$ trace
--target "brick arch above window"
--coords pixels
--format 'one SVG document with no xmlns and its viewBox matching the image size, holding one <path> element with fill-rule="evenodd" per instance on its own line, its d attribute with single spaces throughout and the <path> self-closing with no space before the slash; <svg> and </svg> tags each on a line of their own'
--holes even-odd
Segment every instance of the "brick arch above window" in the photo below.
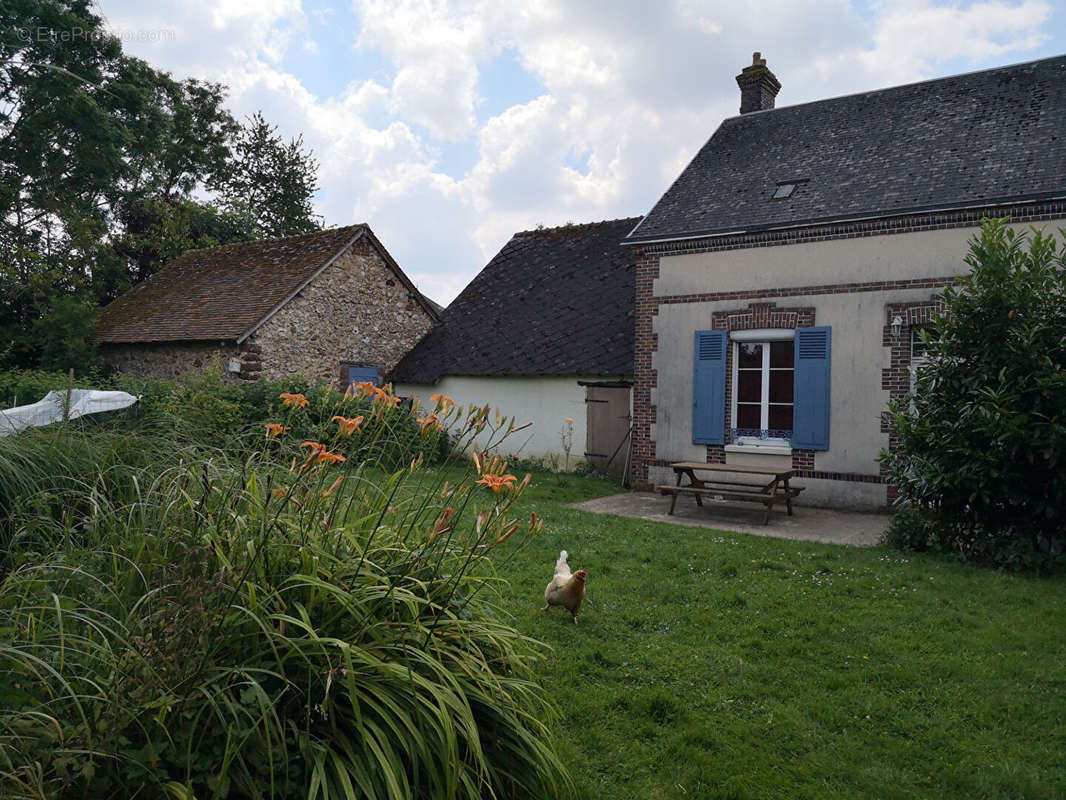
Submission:
<svg viewBox="0 0 1066 800">
<path fill-rule="evenodd" d="M 744 308 L 717 311 L 712 314 L 712 329 L 734 331 L 764 329 L 793 329 L 815 326 L 815 307 L 779 308 L 776 303 L 752 303 Z"/>
</svg>

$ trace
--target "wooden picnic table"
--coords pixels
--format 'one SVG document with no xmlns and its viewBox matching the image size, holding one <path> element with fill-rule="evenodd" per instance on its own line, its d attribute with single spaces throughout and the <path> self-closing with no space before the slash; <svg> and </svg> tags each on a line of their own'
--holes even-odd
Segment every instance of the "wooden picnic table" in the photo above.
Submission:
<svg viewBox="0 0 1066 800">
<path fill-rule="evenodd" d="M 775 502 L 781 500 L 785 502 L 788 514 L 793 515 L 791 500 L 801 492 L 802 488 L 789 486 L 789 480 L 794 477 L 794 470 L 752 466 L 690 462 L 675 462 L 671 466 L 677 476 L 675 485 L 660 485 L 655 488 L 662 494 L 671 496 L 669 514 L 673 515 L 678 496 L 685 494 L 694 496 L 697 505 L 702 506 L 702 496 L 720 497 L 724 499 L 760 502 L 765 505 L 764 524 L 768 524 L 771 510 Z M 688 485 L 682 486 L 682 476 L 688 476 Z M 750 480 L 734 480 L 739 477 Z"/>
</svg>

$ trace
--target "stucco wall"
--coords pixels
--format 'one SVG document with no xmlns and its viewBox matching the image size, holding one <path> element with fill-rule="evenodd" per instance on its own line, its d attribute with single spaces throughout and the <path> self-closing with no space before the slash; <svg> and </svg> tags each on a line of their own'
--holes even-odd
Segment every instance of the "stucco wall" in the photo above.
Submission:
<svg viewBox="0 0 1066 800">
<path fill-rule="evenodd" d="M 890 393 L 882 387 L 882 370 L 889 367 L 891 352 L 883 342 L 887 304 L 926 301 L 942 290 L 925 286 L 863 290 L 841 286 L 826 292 L 824 286 L 948 277 L 969 271 L 963 261 L 973 227 L 752 249 L 743 249 L 661 258 L 655 296 L 736 292 L 739 296 L 728 299 L 661 303 L 652 324 L 658 343 L 651 362 L 658 378 L 650 396 L 656 415 L 650 430 L 657 460 L 706 460 L 706 446 L 691 443 L 693 375 L 693 331 L 711 329 L 713 312 L 738 310 L 756 302 L 777 302 L 782 306 L 815 308 L 815 325 L 832 327 L 830 450 L 815 453 L 815 472 L 844 473 L 854 477 L 847 486 L 845 480 L 799 479 L 797 485 L 806 485 L 805 502 L 865 508 L 885 505 L 885 485 L 857 482 L 863 476 L 879 476 L 878 454 L 889 442 L 879 423 Z M 802 286 L 823 287 L 805 295 Z M 1053 221 L 1046 225 L 1055 230 L 1065 221 Z M 737 461 L 736 455 L 727 453 L 727 461 Z"/>
<path fill-rule="evenodd" d="M 539 458 L 562 457 L 561 434 L 567 418 L 574 419 L 571 454 L 571 469 L 583 458 L 587 434 L 586 421 L 585 387 L 578 385 L 578 381 L 603 381 L 603 377 L 579 376 L 551 377 L 445 377 L 436 385 L 397 384 L 394 388 L 399 395 L 417 397 L 423 406 L 433 406 L 428 397 L 438 393 L 445 394 L 464 407 L 473 404 L 481 406 L 487 404 L 500 410 L 502 415 L 515 417 L 516 426 L 532 423 L 529 427 L 512 435 L 500 448 L 500 453 Z M 484 447 L 486 438 L 484 434 L 478 443 Z"/>
<path fill-rule="evenodd" d="M 767 288 L 798 287 L 884 280 L 908 280 L 964 274 L 969 271 L 963 260 L 968 250 L 969 239 L 978 231 L 974 228 L 953 228 L 912 233 L 800 243 L 785 246 L 739 249 L 720 252 L 663 257 L 653 291 L 658 296 L 757 290 Z M 1053 232 L 1062 227 L 1064 220 L 1036 224 Z M 1029 223 L 1011 226 L 1019 230 L 1029 229 Z"/>
<path fill-rule="evenodd" d="M 238 355 L 238 348 L 234 342 L 188 342 L 184 343 L 154 343 L 139 345 L 113 344 L 101 345 L 100 352 L 105 361 L 119 371 L 168 379 L 172 379 L 191 372 L 201 371 L 212 364 L 216 359 L 220 362 L 224 378 L 237 381 L 238 375 L 226 371 L 227 363 L 230 358 Z"/>
</svg>

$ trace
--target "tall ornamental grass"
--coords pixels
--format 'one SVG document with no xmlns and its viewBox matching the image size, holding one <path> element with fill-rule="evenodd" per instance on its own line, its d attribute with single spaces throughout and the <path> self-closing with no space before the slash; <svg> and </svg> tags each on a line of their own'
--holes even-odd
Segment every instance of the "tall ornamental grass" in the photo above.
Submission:
<svg viewBox="0 0 1066 800">
<path fill-rule="evenodd" d="M 498 458 L 476 452 L 467 478 L 445 485 L 425 470 L 417 446 L 404 467 L 387 471 L 358 454 L 375 452 L 375 441 L 352 444 L 359 436 L 386 437 L 392 420 L 406 415 L 429 441 L 443 424 L 457 431 L 460 447 L 487 429 L 497 444 L 514 426 L 483 408 L 460 411 L 444 396 L 431 411 L 406 411 L 388 391 L 370 389 L 354 417 L 339 403 L 330 439 L 293 439 L 307 397 L 294 393 L 253 452 L 201 450 L 198 459 L 175 458 L 160 467 L 131 465 L 121 490 L 93 478 L 64 490 L 85 512 L 66 516 L 24 501 L 7 522 L 14 566 L 0 585 L 0 792 L 4 798 L 540 798 L 566 795 L 570 784 L 547 736 L 552 707 L 532 678 L 531 666 L 544 649 L 506 624 L 494 604 L 493 584 L 513 553 L 540 527 L 537 518 L 515 520 L 510 507 L 525 487 Z"/>
</svg>

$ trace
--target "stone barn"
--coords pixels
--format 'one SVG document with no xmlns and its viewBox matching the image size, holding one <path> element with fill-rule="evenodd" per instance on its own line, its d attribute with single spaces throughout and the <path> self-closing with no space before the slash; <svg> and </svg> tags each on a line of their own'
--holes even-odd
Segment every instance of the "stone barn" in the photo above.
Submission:
<svg viewBox="0 0 1066 800">
<path fill-rule="evenodd" d="M 419 292 L 366 224 L 361 224 L 285 238 L 231 244 L 187 252 L 104 308 L 92 335 L 107 362 L 120 371 L 171 378 L 203 368 L 217 359 L 232 379 L 281 378 L 294 374 L 347 387 L 351 380 L 379 380 L 439 321 L 438 307 Z"/>
</svg>

